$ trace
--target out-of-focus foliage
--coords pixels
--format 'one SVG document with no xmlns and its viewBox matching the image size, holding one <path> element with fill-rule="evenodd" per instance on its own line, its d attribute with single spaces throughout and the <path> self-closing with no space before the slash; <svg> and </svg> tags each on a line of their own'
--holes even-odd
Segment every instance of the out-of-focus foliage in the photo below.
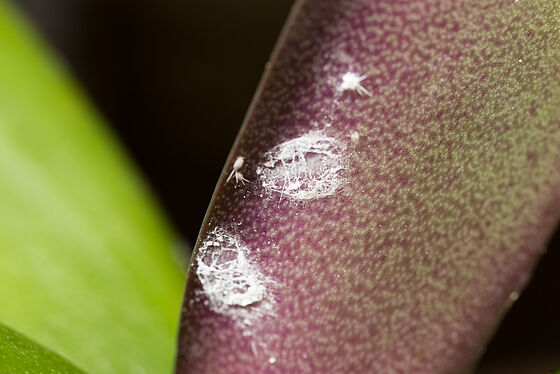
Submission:
<svg viewBox="0 0 560 374">
<path fill-rule="evenodd" d="M 0 1 L 0 303 L 0 321 L 94 373 L 168 373 L 173 365 L 176 330 L 184 277 L 172 255 L 173 237 L 145 188 L 111 136 L 105 131 L 102 120 L 95 114 L 79 90 L 5 1 Z"/>
<path fill-rule="evenodd" d="M 29 374 L 42 373 L 73 374 L 84 374 L 79 370 L 62 358 L 30 340 L 8 328 L 0 324 L 0 372 L 3 374 L 18 374 L 25 373 Z"/>
</svg>

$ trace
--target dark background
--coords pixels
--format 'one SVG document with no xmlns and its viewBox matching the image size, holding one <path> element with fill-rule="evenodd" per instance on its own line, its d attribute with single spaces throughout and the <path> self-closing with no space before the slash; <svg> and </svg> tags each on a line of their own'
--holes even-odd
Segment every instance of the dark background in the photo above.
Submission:
<svg viewBox="0 0 560 374">
<path fill-rule="evenodd" d="M 199 0 L 15 0 L 77 77 L 127 149 L 153 189 L 179 234 L 188 242 L 194 242 L 219 174 L 235 137 L 270 53 L 293 0 Z M 560 283 L 557 274 L 560 270 L 560 235 L 556 234 L 538 268 L 533 281 L 505 319 L 481 364 L 478 374 L 495 373 L 546 373 L 549 369 L 560 367 L 560 322 L 559 313 Z"/>
</svg>

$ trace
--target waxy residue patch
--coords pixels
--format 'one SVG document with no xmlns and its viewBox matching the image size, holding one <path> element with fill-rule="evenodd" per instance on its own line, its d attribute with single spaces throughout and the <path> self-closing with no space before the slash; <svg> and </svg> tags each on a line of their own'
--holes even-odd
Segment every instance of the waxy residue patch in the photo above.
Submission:
<svg viewBox="0 0 560 374">
<path fill-rule="evenodd" d="M 236 236 L 223 229 L 218 228 L 210 232 L 198 250 L 196 273 L 202 286 L 202 290 L 208 301 L 209 308 L 216 313 L 227 315 L 246 324 L 250 324 L 253 319 L 272 312 L 272 303 L 269 288 L 273 285 L 272 281 L 261 273 L 256 263 L 250 259 L 251 250 Z"/>
<path fill-rule="evenodd" d="M 312 131 L 306 134 L 278 145 L 273 148 L 265 154 L 265 161 L 257 170 L 262 186 L 267 190 L 276 192 L 296 200 L 310 200 L 324 197 L 334 194 L 343 182 L 340 173 L 344 168 L 344 156 L 346 152 L 346 145 L 339 140 L 328 136 L 319 131 Z"/>
</svg>

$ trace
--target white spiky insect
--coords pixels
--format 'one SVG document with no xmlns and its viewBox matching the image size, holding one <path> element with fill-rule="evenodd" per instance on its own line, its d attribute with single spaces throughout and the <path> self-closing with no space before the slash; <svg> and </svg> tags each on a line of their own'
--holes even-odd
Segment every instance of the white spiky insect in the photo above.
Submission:
<svg viewBox="0 0 560 374">
<path fill-rule="evenodd" d="M 244 157 L 240 156 L 238 156 L 235 161 L 231 172 L 226 180 L 226 184 L 233 177 L 235 177 L 236 184 L 239 182 L 246 183 L 244 182 L 249 182 L 248 180 L 244 178 L 243 174 L 239 171 L 242 167 L 244 163 Z"/>
<path fill-rule="evenodd" d="M 342 91 L 349 90 L 356 91 L 359 95 L 363 95 L 372 96 L 372 95 L 366 88 L 362 86 L 361 82 L 367 78 L 366 74 L 361 75 L 351 72 L 346 72 L 342 78 L 342 82 L 338 88 Z"/>
</svg>

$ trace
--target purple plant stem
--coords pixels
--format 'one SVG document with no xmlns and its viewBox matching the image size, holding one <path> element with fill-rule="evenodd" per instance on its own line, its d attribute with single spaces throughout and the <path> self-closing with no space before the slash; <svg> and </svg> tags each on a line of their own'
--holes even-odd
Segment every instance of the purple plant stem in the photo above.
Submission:
<svg viewBox="0 0 560 374">
<path fill-rule="evenodd" d="M 279 42 L 217 188 L 203 226 L 188 279 L 180 330 L 177 372 L 202 374 L 241 373 L 463 373 L 473 367 L 502 316 L 523 289 L 558 219 L 560 192 L 560 3 L 554 0 L 474 0 L 368 1 L 304 0 L 297 4 Z M 295 169 L 295 159 L 266 166 L 276 145 L 313 134 L 333 140 L 328 155 L 314 149 L 303 150 L 306 170 Z M 309 189 L 335 163 L 336 190 L 303 199 L 289 193 Z M 372 96 L 344 89 L 343 76 L 349 72 L 366 76 L 360 83 Z M 238 156 L 245 158 L 238 170 L 250 183 L 225 182 Z M 200 264 L 212 265 L 208 256 L 218 256 L 214 266 L 229 266 L 230 273 L 202 272 Z M 285 175 L 306 178 L 300 187 L 273 178 Z M 224 303 L 225 295 L 238 297 Z"/>
</svg>

